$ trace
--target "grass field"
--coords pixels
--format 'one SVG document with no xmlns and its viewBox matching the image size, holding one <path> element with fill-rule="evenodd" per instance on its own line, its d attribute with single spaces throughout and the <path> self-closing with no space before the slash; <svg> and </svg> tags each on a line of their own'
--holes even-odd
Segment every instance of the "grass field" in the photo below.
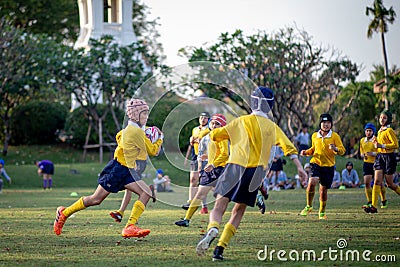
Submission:
<svg viewBox="0 0 400 267">
<path fill-rule="evenodd" d="M 118 207 L 124 193 L 112 194 L 100 205 L 77 213 L 68 219 L 61 236 L 55 236 L 52 228 L 56 207 L 60 205 L 71 205 L 79 197 L 70 197 L 71 192 L 77 192 L 79 196 L 90 195 L 97 185 L 97 174 L 104 165 L 96 162 L 82 164 L 75 161 L 63 160 L 63 152 L 57 155 L 56 172 L 53 191 L 41 190 L 41 180 L 36 174 L 36 167 L 32 164 L 21 164 L 21 159 L 12 154 L 6 160 L 6 170 L 13 179 L 13 185 L 6 184 L 0 197 L 0 266 L 187 266 L 208 266 L 212 265 L 237 266 L 273 266 L 277 265 L 304 266 L 397 266 L 400 259 L 400 197 L 388 189 L 389 208 L 373 215 L 364 213 L 360 206 L 365 203 L 364 189 L 330 190 L 328 194 L 327 221 L 318 221 L 317 211 L 303 218 L 297 214 L 305 206 L 305 191 L 301 189 L 282 191 L 272 191 L 267 202 L 267 212 L 262 216 L 257 209 L 249 207 L 236 235 L 232 239 L 224 254 L 226 260 L 222 263 L 211 262 L 212 248 L 204 258 L 196 255 L 195 246 L 207 228 L 208 216 L 195 214 L 189 228 L 179 228 L 173 223 L 184 216 L 184 212 L 179 206 L 187 199 L 187 188 L 175 184 L 173 193 L 159 193 L 157 203 L 149 203 L 139 223 L 141 227 L 149 228 L 152 232 L 144 239 L 123 239 L 120 234 L 127 218 L 121 223 L 117 223 L 107 214 Z M 170 170 L 178 184 L 183 185 L 187 180 L 188 175 L 177 172 L 161 159 L 156 165 Z M 321 261 L 312 261 L 309 257 L 314 250 L 318 259 L 324 250 L 329 251 L 324 253 Z M 150 165 L 145 180 L 149 183 L 153 175 L 153 169 Z M 257 256 L 264 257 L 265 245 L 268 249 L 266 260 L 260 261 Z M 231 209 L 231 205 L 224 217 L 223 224 L 227 221 Z M 315 196 L 314 207 L 318 209 L 318 195 Z M 370 261 L 363 260 L 362 252 L 369 257 Z M 278 258 L 278 253 L 281 249 L 280 257 L 289 260 L 284 262 Z M 359 252 L 359 262 L 352 258 Z M 290 260 L 296 256 L 299 252 L 299 261 Z M 388 262 L 383 263 L 376 260 L 380 257 Z M 346 159 L 339 158 L 340 164 L 345 163 Z M 338 241 L 340 245 L 346 243 L 348 247 L 338 247 Z M 24 155 L 29 159 L 29 154 L 25 150 Z M 288 173 L 292 171 L 288 163 Z M 71 157 L 79 158 L 72 153 Z"/>
</svg>

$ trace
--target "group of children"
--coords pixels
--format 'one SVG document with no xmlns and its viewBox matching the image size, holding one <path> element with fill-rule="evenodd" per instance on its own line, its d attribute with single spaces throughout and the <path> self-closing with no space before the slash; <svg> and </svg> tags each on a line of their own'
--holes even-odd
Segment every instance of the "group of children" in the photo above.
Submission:
<svg viewBox="0 0 400 267">
<path fill-rule="evenodd" d="M 319 219 L 323 220 L 327 219 L 326 213 L 327 193 L 331 186 L 334 174 L 335 156 L 344 154 L 345 150 L 340 137 L 336 132 L 332 131 L 333 121 L 329 114 L 322 114 L 319 121 L 320 129 L 311 136 L 312 144 L 310 148 L 300 151 L 301 156 L 311 156 L 309 179 L 299 160 L 297 149 L 280 128 L 270 119 L 271 109 L 274 104 L 274 95 L 272 89 L 260 87 L 255 89 L 251 96 L 251 105 L 252 113 L 235 119 L 228 123 L 222 114 L 212 115 L 209 125 L 209 133 L 192 142 L 203 146 L 204 151 L 199 160 L 200 165 L 206 162 L 200 172 L 200 186 L 191 200 L 184 218 L 174 223 L 179 226 L 188 227 L 192 217 L 209 191 L 213 188 L 216 201 L 209 217 L 207 232 L 197 244 L 196 249 L 198 255 L 204 255 L 220 232 L 222 218 L 230 202 L 235 202 L 229 220 L 225 225 L 213 253 L 212 260 L 223 260 L 223 253 L 237 230 L 248 206 L 254 207 L 257 202 L 257 195 L 270 163 L 270 153 L 273 146 L 279 146 L 288 157 L 294 161 L 301 181 L 308 180 L 306 192 L 306 207 L 299 213 L 306 217 L 313 209 L 312 204 L 318 182 L 320 196 Z M 67 219 L 74 213 L 91 206 L 98 205 L 110 194 L 123 190 L 137 194 L 138 198 L 134 204 L 128 221 L 121 234 L 125 238 L 146 236 L 150 233 L 150 229 L 141 229 L 136 225 L 150 198 L 154 197 L 152 190 L 140 177 L 140 165 L 136 160 L 145 160 L 148 155 L 157 155 L 163 140 L 163 133 L 158 129 L 160 138 L 153 143 L 145 136 L 143 128 L 147 121 L 149 108 L 143 100 L 131 99 L 127 105 L 128 125 L 117 134 L 117 148 L 114 154 L 114 159 L 107 164 L 99 176 L 97 189 L 92 195 L 81 198 L 68 207 L 58 206 L 53 227 L 56 234 L 60 235 Z M 396 137 L 389 125 L 391 121 L 391 114 L 384 110 L 380 116 L 381 127 L 376 137 L 370 134 L 371 128 L 366 127 L 366 138 L 363 143 L 364 169 L 365 180 L 372 179 L 372 174 L 376 175 L 373 188 L 365 188 L 369 204 L 363 208 L 369 213 L 376 213 L 378 194 L 379 196 L 384 175 L 388 186 L 400 195 L 400 190 L 393 182 L 393 176 L 396 166 L 394 151 L 398 145 Z M 123 212 L 115 215 L 116 220 L 121 221 Z"/>
</svg>

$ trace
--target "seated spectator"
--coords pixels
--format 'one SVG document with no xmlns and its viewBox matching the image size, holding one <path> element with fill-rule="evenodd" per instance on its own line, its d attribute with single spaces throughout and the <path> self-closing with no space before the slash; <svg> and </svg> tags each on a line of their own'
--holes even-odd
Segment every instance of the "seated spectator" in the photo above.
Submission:
<svg viewBox="0 0 400 267">
<path fill-rule="evenodd" d="M 9 184 L 11 184 L 11 179 L 8 175 L 4 167 L 5 163 L 3 159 L 0 159 L 0 194 L 2 192 L 3 184 L 3 179 L 1 177 L 2 176 L 6 178 Z"/>
<path fill-rule="evenodd" d="M 393 177 L 393 183 L 399 186 L 400 180 L 400 172 L 396 172 Z"/>
<path fill-rule="evenodd" d="M 171 180 L 170 179 L 168 175 L 164 175 L 163 171 L 162 169 L 158 169 L 156 172 L 156 176 L 157 175 L 155 179 L 153 179 L 154 187 L 157 193 L 158 192 L 173 192 L 173 191 L 170 187 Z"/>
<path fill-rule="evenodd" d="M 347 188 L 355 188 L 360 186 L 360 183 L 359 178 L 357 173 L 353 168 L 353 163 L 349 161 L 349 162 L 346 163 L 346 167 L 342 172 L 342 185 L 343 185 Z"/>
<path fill-rule="evenodd" d="M 288 189 L 294 189 L 294 182 L 290 182 L 285 172 L 284 171 L 280 171 L 277 178 L 276 179 L 276 185 L 273 189 L 274 191 L 278 191 Z"/>
<path fill-rule="evenodd" d="M 338 189 L 341 185 L 341 180 L 340 173 L 336 170 L 336 166 L 334 166 L 334 175 L 331 187 L 333 189 Z"/>
</svg>

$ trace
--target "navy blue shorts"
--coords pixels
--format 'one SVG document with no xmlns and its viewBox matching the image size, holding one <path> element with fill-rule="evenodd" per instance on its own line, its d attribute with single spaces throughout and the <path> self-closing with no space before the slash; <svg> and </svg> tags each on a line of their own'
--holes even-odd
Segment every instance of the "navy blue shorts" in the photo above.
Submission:
<svg viewBox="0 0 400 267">
<path fill-rule="evenodd" d="M 230 201 L 237 203 L 242 203 L 248 206 L 254 207 L 256 198 L 257 197 L 258 189 L 262 182 L 262 179 L 265 177 L 266 173 L 262 166 L 259 166 L 255 168 L 246 168 L 242 166 L 235 164 L 227 164 L 222 174 L 218 180 L 217 178 L 217 182 L 214 193 L 214 196 L 221 195 L 221 196 L 229 198 Z"/>
<path fill-rule="evenodd" d="M 122 165 L 116 160 L 110 160 L 104 168 L 100 174 L 98 180 L 98 184 L 102 186 L 105 190 L 112 193 L 116 193 L 125 189 L 125 185 L 134 182 L 141 180 L 140 175 L 134 170 L 126 167 Z"/>
<path fill-rule="evenodd" d="M 51 164 L 45 163 L 47 164 L 42 164 L 38 166 L 41 168 L 43 174 L 47 174 L 54 175 L 54 166 L 55 165 Z"/>
<path fill-rule="evenodd" d="M 397 164 L 396 160 L 396 156 L 395 153 L 378 153 L 375 160 L 373 167 L 374 167 L 374 170 L 383 170 L 384 174 L 391 175 L 395 173 Z"/>
<path fill-rule="evenodd" d="M 277 160 L 272 162 L 272 164 L 270 168 L 271 171 L 282 171 L 283 169 L 283 163 L 281 158 L 277 159 Z"/>
<path fill-rule="evenodd" d="M 203 186 L 215 186 L 218 178 L 220 177 L 224 169 L 224 167 L 217 167 L 215 168 L 209 172 L 205 172 L 204 170 L 200 171 L 200 182 L 199 184 Z"/>
<path fill-rule="evenodd" d="M 364 176 L 369 175 L 374 175 L 374 167 L 373 169 L 374 163 L 372 163 L 364 162 L 363 165 L 363 174 Z"/>
<path fill-rule="evenodd" d="M 311 163 L 310 166 L 310 177 L 317 177 L 319 178 L 319 182 L 320 184 L 328 189 L 332 188 L 331 187 L 334 175 L 334 167 L 322 167 L 314 163 Z"/>
</svg>

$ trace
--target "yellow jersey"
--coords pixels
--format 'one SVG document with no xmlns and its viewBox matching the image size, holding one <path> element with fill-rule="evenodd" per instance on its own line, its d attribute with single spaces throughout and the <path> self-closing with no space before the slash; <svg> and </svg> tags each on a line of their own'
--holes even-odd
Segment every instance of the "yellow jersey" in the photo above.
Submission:
<svg viewBox="0 0 400 267">
<path fill-rule="evenodd" d="M 374 136 L 373 137 L 369 139 L 366 137 L 365 137 L 360 140 L 360 154 L 364 156 L 364 162 L 370 163 L 374 163 L 376 157 L 377 149 L 375 147 L 373 142 Z M 374 154 L 374 156 L 370 156 L 364 155 L 368 152 L 373 152 Z"/>
<path fill-rule="evenodd" d="M 395 133 L 393 129 L 389 127 L 381 127 L 378 132 L 377 137 L 377 143 L 385 145 L 385 148 L 378 148 L 378 152 L 381 153 L 393 153 L 397 148 L 398 150 L 398 141 Z"/>
<path fill-rule="evenodd" d="M 224 127 L 215 129 L 210 132 L 210 139 L 217 142 L 224 140 L 230 140 L 230 151 L 227 163 L 237 164 L 246 168 L 252 168 L 260 166 L 267 168 L 269 162 L 271 149 L 273 145 L 277 145 L 281 147 L 286 155 L 298 154 L 297 150 L 293 144 L 276 124 L 266 117 L 254 114 L 250 114 L 235 119 Z"/>
<path fill-rule="evenodd" d="M 133 123 L 129 123 L 126 128 L 117 133 L 116 137 L 117 143 L 117 147 L 114 153 L 114 157 L 120 164 L 129 168 L 136 168 L 136 160 L 146 160 L 148 155 L 152 156 L 156 156 L 163 141 L 162 139 L 158 139 L 155 143 L 152 143 L 146 136 L 143 130 L 137 124 Z"/>
<path fill-rule="evenodd" d="M 312 157 L 309 163 L 314 163 L 322 167 L 333 167 L 335 164 L 335 154 L 344 155 L 345 151 L 346 151 L 343 145 L 340 137 L 337 133 L 330 130 L 328 134 L 324 137 L 319 131 L 314 133 L 313 134 L 311 139 L 312 141 L 312 146 L 307 150 L 305 150 L 305 154 Z M 333 150 L 329 149 L 329 144 L 333 144 L 337 147 L 338 151 L 336 152 Z"/>
</svg>

